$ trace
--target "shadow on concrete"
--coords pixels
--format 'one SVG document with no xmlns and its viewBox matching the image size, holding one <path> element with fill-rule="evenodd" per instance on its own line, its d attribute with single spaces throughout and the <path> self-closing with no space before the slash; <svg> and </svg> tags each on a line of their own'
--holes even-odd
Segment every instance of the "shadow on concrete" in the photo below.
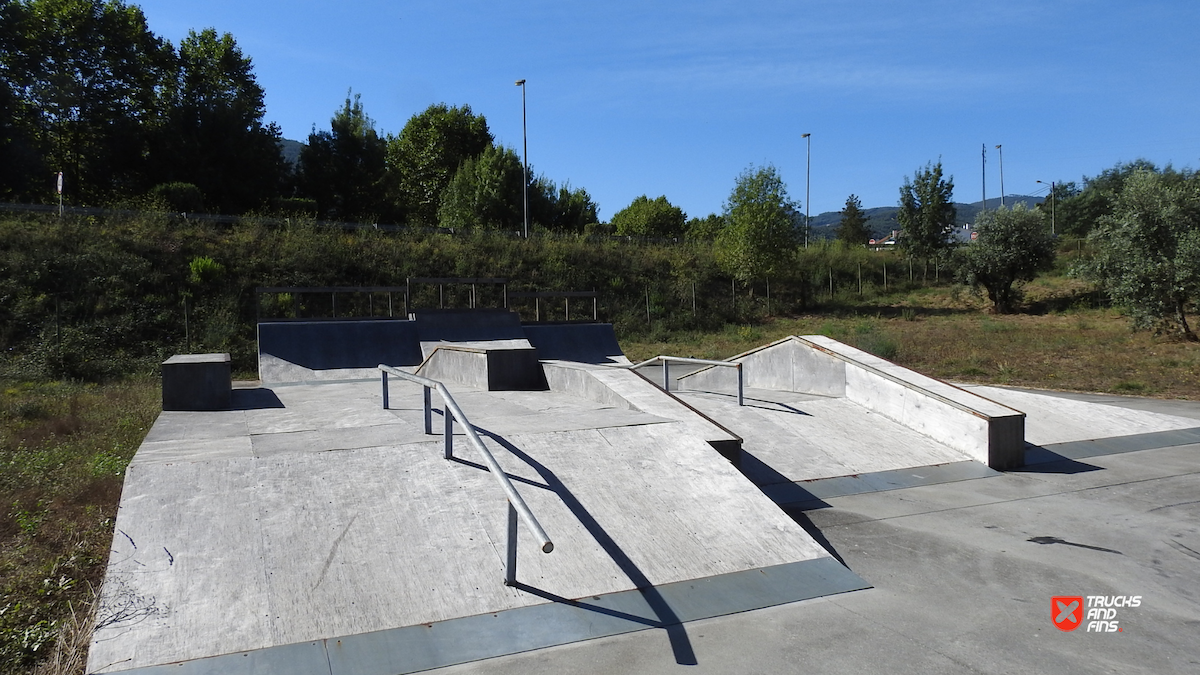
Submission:
<svg viewBox="0 0 1200 675">
<path fill-rule="evenodd" d="M 1064 456 L 1039 446 L 1027 445 L 1025 455 L 1025 465 L 1010 472 L 1023 473 L 1074 474 L 1102 470 L 1102 468 Z"/>
<path fill-rule="evenodd" d="M 787 509 L 810 510 L 830 508 L 829 504 L 820 499 L 787 476 L 779 472 L 743 448 L 741 452 L 740 471 L 769 498 L 782 508 Z"/>
<path fill-rule="evenodd" d="M 478 431 L 500 445 L 536 471 L 559 497 L 594 539 L 605 551 L 633 584 L 659 620 L 649 625 L 663 628 L 666 632 L 677 663 L 681 665 L 697 665 L 698 661 L 682 621 L 642 571 L 553 472 L 499 435 L 477 427 Z M 589 610 L 588 605 L 576 605 Z M 541 597 L 555 597 L 547 593 Z"/>
<path fill-rule="evenodd" d="M 505 472 L 505 475 L 512 481 L 517 482 L 546 490 L 552 491 L 551 487 L 547 485 L 519 476 Z M 460 464 L 487 472 L 490 470 L 485 466 L 478 463 L 463 459 L 455 455 L 449 460 Z"/>
<path fill-rule="evenodd" d="M 1044 545 L 1053 544 L 1058 544 L 1121 555 L 1123 555 L 1122 552 L 1113 549 L 1067 541 L 1060 538 L 1051 536 L 1038 536 L 1027 539 L 1028 542 Z"/>
<path fill-rule="evenodd" d="M 257 388 L 253 389 L 232 389 L 230 409 L 235 410 L 280 409 L 286 408 L 273 390 L 265 388 Z"/>
<path fill-rule="evenodd" d="M 790 517 L 798 524 L 819 544 L 834 558 L 849 570 L 849 566 L 833 545 L 818 527 L 808 518 L 803 509 L 794 507 L 788 507 L 783 509 L 786 514 Z M 825 504 L 826 508 L 830 505 Z"/>
</svg>

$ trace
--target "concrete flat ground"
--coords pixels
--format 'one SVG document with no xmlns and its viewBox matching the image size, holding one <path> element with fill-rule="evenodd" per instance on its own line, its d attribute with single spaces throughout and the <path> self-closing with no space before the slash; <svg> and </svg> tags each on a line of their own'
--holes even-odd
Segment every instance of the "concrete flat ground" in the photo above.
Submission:
<svg viewBox="0 0 1200 675">
<path fill-rule="evenodd" d="M 89 658 L 89 672 L 113 672 L 271 648 L 278 663 L 330 664 L 338 655 L 298 656 L 319 640 L 366 635 L 394 641 L 412 638 L 379 632 L 405 627 L 434 630 L 467 617 L 488 617 L 548 605 L 579 607 L 571 598 L 610 604 L 581 620 L 590 626 L 608 619 L 653 626 L 713 613 L 647 597 L 634 599 L 649 608 L 627 609 L 631 589 L 662 588 L 719 603 L 753 573 L 814 561 L 845 571 L 817 542 L 684 424 L 627 408 L 609 407 L 560 393 L 459 391 L 455 396 L 556 545 L 545 555 L 521 525 L 517 588 L 503 586 L 506 502 L 499 487 L 462 436 L 457 434 L 455 462 L 442 459 L 442 416 L 434 415 L 434 437 L 423 434 L 420 386 L 392 381 L 390 410 L 382 409 L 379 381 L 286 386 L 235 392 L 235 411 L 162 413 L 128 469 L 102 601 L 103 615 Z M 450 631 L 457 648 L 472 650 L 482 634 L 468 627 Z M 231 662 L 190 661 L 192 672 L 224 672 Z M 553 632 L 554 622 L 539 614 L 522 624 Z M 338 672 L 385 672 L 356 663 Z M 373 645 L 358 651 L 376 655 L 393 648 Z M 713 591 L 689 587 L 699 580 Z"/>
<path fill-rule="evenodd" d="M 1200 666 L 1200 443 L 1044 463 L 993 477 L 826 499 L 823 508 L 791 513 L 851 568 L 874 585 L 873 589 L 688 623 L 683 627 L 695 654 L 689 663 L 678 658 L 665 631 L 651 630 L 467 664 L 433 672 L 506 674 L 731 673 L 888 673 L 892 674 L 967 673 L 1007 674 L 1196 673 Z M 1050 620 L 1052 596 L 1140 595 L 1140 607 L 1116 610 L 1121 632 L 1059 631 Z M 1200 420 L 1200 403 L 1087 395 L 1088 401 L 1123 411 L 1138 410 Z M 1043 395 L 1034 400 L 1045 410 L 1071 398 Z"/>
<path fill-rule="evenodd" d="M 967 461 L 968 456 L 845 399 L 788 392 L 747 388 L 744 393 L 744 406 L 738 406 L 735 395 L 720 392 L 676 391 L 675 395 L 744 438 L 743 452 L 753 457 L 750 461 L 743 460 L 747 475 L 760 486 L 789 480 L 793 482 Z"/>
</svg>

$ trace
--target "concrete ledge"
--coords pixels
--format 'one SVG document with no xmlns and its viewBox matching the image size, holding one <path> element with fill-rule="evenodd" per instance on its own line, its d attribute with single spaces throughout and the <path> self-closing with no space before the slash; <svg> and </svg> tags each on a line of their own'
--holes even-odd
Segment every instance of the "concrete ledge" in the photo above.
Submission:
<svg viewBox="0 0 1200 675">
<path fill-rule="evenodd" d="M 944 382 L 918 373 L 824 336 L 792 336 L 733 357 L 729 361 L 743 363 L 746 386 L 845 398 L 957 450 L 998 471 L 1016 468 L 1024 464 L 1024 413 L 1000 404 Z M 703 389 L 717 385 L 718 374 L 710 367 L 680 378 L 680 387 Z"/>
<path fill-rule="evenodd" d="M 502 348 L 477 347 L 454 344 L 441 344 L 436 346 L 417 370 L 416 374 L 439 381 L 457 383 L 489 391 L 539 391 L 547 389 L 546 379 L 537 356 L 537 351 L 531 347 Z"/>
<path fill-rule="evenodd" d="M 224 410 L 230 407 L 232 387 L 230 357 L 228 353 L 175 355 L 162 363 L 162 405 L 164 411 L 191 411 Z"/>
</svg>

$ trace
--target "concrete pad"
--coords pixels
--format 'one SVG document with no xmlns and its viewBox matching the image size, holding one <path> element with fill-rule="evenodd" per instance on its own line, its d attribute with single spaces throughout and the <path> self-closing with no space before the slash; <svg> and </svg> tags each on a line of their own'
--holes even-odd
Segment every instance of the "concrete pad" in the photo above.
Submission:
<svg viewBox="0 0 1200 675">
<path fill-rule="evenodd" d="M 804 514 L 805 520 L 850 567 L 874 583 L 873 590 L 785 605 L 687 624 L 694 660 L 682 662 L 664 630 L 650 630 L 432 671 L 440 674 L 607 675 L 630 672 L 791 674 L 803 669 L 835 674 L 885 671 L 902 675 L 933 673 L 1187 673 L 1199 668 L 1194 627 L 1200 624 L 1200 601 L 1193 588 L 1200 541 L 1200 506 L 1193 496 L 1200 491 L 1196 448 L 1172 447 L 1098 458 L 1092 471 L 1080 473 L 1040 473 L 1030 470 L 985 479 L 829 499 L 829 507 Z M 1141 606 L 1118 611 L 1121 633 L 1062 632 L 1052 625 L 1050 599 L 1055 595 L 1142 595 Z M 1200 409 L 1196 402 L 1164 402 L 1163 410 Z M 988 501 L 963 502 L 968 493 L 991 492 Z"/>
<path fill-rule="evenodd" d="M 756 606 L 737 603 L 747 580 L 753 578 L 754 594 L 779 601 L 809 597 L 803 589 L 772 594 L 757 570 L 824 560 L 843 571 L 814 540 L 682 422 L 551 392 L 462 392 L 463 409 L 503 412 L 497 418 L 542 420 L 518 433 L 486 428 L 486 441 L 557 545 L 552 555 L 541 554 L 523 525 L 519 528 L 518 589 L 503 586 L 505 515 L 504 495 L 470 448 L 459 440 L 454 461 L 442 459 L 442 438 L 422 433 L 419 385 L 396 386 L 391 398 L 400 407 L 383 411 L 378 382 L 277 387 L 278 407 L 219 413 L 164 413 L 128 471 L 101 605 L 118 616 L 97 629 L 88 672 L 118 672 L 192 660 L 192 667 L 281 667 L 263 649 L 290 663 L 321 641 L 330 663 L 335 660 L 329 646 L 338 640 L 525 608 L 634 591 L 648 602 L 659 625 Z M 866 586 L 846 571 L 828 586 L 838 592 Z M 688 583 L 673 600 L 656 588 Z M 227 654 L 246 654 L 236 661 L 195 661 Z M 201 434 L 206 422 L 215 423 L 215 433 Z M 625 630 L 645 628 L 635 620 Z"/>
</svg>

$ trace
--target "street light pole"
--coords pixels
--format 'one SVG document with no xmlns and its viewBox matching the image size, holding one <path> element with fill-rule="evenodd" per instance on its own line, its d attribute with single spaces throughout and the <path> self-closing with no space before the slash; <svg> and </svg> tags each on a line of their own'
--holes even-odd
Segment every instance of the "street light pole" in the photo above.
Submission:
<svg viewBox="0 0 1200 675">
<path fill-rule="evenodd" d="M 1051 191 L 1050 194 L 1052 210 L 1052 237 L 1056 236 L 1055 221 L 1055 181 L 1049 183 Z M 1043 181 L 1037 180 L 1038 183 L 1047 184 Z"/>
<path fill-rule="evenodd" d="M 1004 189 L 1003 166 L 1003 161 L 1002 146 L 998 143 L 995 147 L 999 152 L 999 165 L 1000 173 L 1001 193 L 1000 197 L 1001 201 L 1001 207 L 1004 208 L 1004 198 L 1005 194 Z"/>
<path fill-rule="evenodd" d="M 810 225 L 810 199 L 811 177 L 811 133 L 803 133 L 802 138 L 807 139 L 806 179 L 806 190 L 805 207 L 806 211 L 805 228 L 805 248 L 808 248 L 809 243 Z"/>
<path fill-rule="evenodd" d="M 522 111 L 523 133 L 523 214 L 524 236 L 527 240 L 529 236 L 528 209 L 528 173 L 527 150 L 527 133 L 525 85 L 526 79 L 520 79 L 515 82 L 515 85 L 521 87 L 522 93 Z"/>
</svg>

